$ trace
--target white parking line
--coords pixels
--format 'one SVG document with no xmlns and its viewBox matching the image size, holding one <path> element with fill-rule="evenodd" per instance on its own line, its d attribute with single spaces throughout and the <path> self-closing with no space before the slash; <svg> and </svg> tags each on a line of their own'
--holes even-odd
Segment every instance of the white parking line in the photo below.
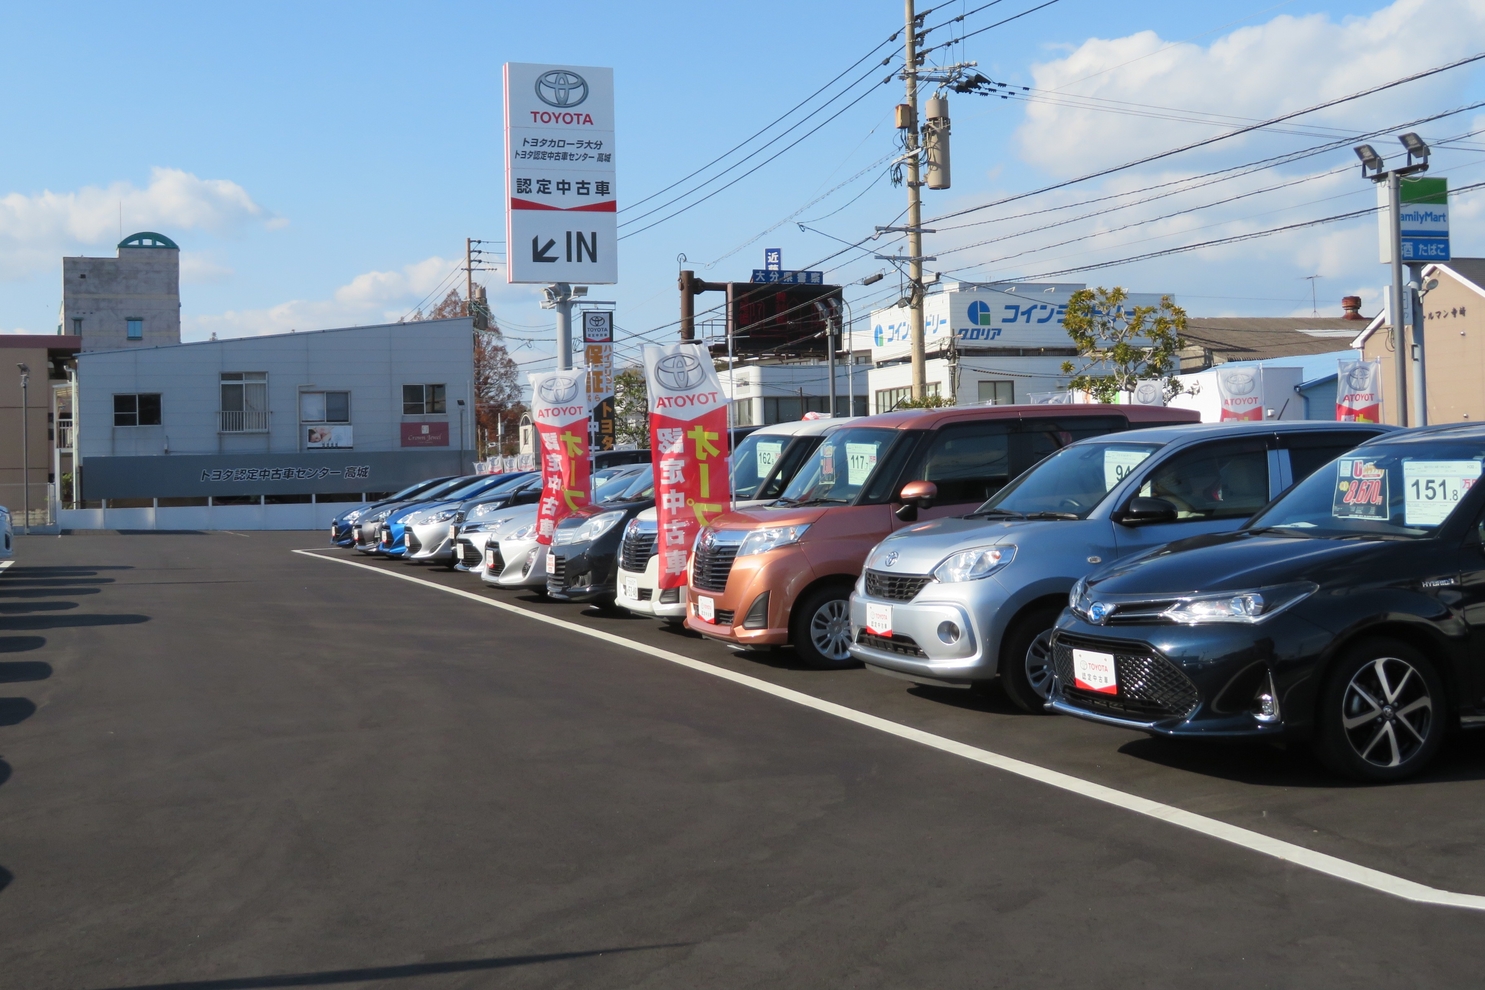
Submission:
<svg viewBox="0 0 1485 990">
<path fill-rule="evenodd" d="M 331 556 L 313 548 L 293 552 L 400 579 L 603 641 L 707 674 L 904 739 L 1135 813 L 1140 814 L 1392 896 L 1422 904 L 1485 911 L 1485 896 L 1438 889 L 1198 814 L 875 716 L 756 678 L 544 614 L 396 571 Z"/>
</svg>

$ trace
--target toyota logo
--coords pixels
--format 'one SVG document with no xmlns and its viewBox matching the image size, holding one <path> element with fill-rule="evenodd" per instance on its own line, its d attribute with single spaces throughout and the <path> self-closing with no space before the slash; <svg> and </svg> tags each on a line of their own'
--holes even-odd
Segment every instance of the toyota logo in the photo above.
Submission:
<svg viewBox="0 0 1485 990">
<path fill-rule="evenodd" d="M 1110 613 L 1111 609 L 1107 604 L 1100 602 L 1094 602 L 1089 609 L 1089 616 L 1093 623 L 1098 624 L 1102 624 Z"/>
<path fill-rule="evenodd" d="M 1227 391 L 1234 395 L 1247 395 L 1254 391 L 1256 383 L 1255 377 L 1252 373 L 1244 372 L 1231 372 L 1222 377 Z"/>
<path fill-rule="evenodd" d="M 538 77 L 535 84 L 535 92 L 540 100 L 550 106 L 558 108 L 568 108 L 577 106 L 584 102 L 589 94 L 589 86 L 585 79 L 577 73 L 570 70 L 559 69 L 547 71 Z"/>
<path fill-rule="evenodd" d="M 694 388 L 704 380 L 705 372 L 700 360 L 693 355 L 682 353 L 667 355 L 658 360 L 655 367 L 655 375 L 661 385 L 672 391 L 685 391 Z"/>
<path fill-rule="evenodd" d="M 563 377 L 553 376 L 542 381 L 538 387 L 538 392 L 541 399 L 548 404 L 558 405 L 572 401 L 576 397 L 579 383 L 575 377 Z"/>
<path fill-rule="evenodd" d="M 1153 404 L 1157 402 L 1160 397 L 1161 392 L 1161 388 L 1158 384 L 1146 382 L 1139 385 L 1136 390 L 1136 395 L 1137 401 L 1141 404 Z"/>
<path fill-rule="evenodd" d="M 1359 392 L 1368 390 L 1371 384 L 1372 373 L 1369 367 L 1356 367 L 1346 372 L 1346 379 L 1350 391 Z"/>
<path fill-rule="evenodd" d="M 889 567 L 894 566 L 900 555 L 898 551 L 892 550 L 884 557 L 884 566 Z"/>
</svg>

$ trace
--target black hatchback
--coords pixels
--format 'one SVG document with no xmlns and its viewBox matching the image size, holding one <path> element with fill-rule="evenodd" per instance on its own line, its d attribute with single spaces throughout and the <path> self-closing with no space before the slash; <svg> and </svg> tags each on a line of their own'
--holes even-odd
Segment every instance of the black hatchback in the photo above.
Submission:
<svg viewBox="0 0 1485 990">
<path fill-rule="evenodd" d="M 1180 541 L 1096 572 L 1077 584 L 1052 640 L 1055 678 L 1048 707 L 1080 718 L 1171 737 L 1308 739 L 1331 769 L 1355 778 L 1386 782 L 1416 774 L 1432 759 L 1449 729 L 1485 726 L 1485 485 L 1477 485 L 1485 458 L 1485 426 L 1453 425 L 1391 434 L 1367 442 L 1318 471 L 1267 507 L 1238 532 Z"/>
</svg>

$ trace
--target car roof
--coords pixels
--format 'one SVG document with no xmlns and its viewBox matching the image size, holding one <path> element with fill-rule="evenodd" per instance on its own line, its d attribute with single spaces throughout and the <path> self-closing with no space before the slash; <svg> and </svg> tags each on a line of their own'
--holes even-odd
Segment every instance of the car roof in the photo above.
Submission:
<svg viewBox="0 0 1485 990">
<path fill-rule="evenodd" d="M 782 422 L 768 425 L 760 428 L 749 435 L 764 436 L 812 436 L 824 434 L 846 423 L 858 422 L 862 417 L 839 417 L 833 418 L 825 417 L 816 419 Z"/>
<path fill-rule="evenodd" d="M 1399 430 L 1372 439 L 1367 443 L 1404 443 L 1446 441 L 1466 441 L 1485 440 L 1485 423 L 1456 422 L 1447 424 L 1432 425 Z"/>
<path fill-rule="evenodd" d="M 1081 442 L 1116 441 L 1122 438 L 1144 442 L 1169 443 L 1175 441 L 1193 442 L 1204 439 L 1323 431 L 1396 432 L 1398 428 L 1380 424 L 1317 420 L 1291 420 L 1287 421 L 1235 421 L 1140 428 L 1120 433 L 1107 434 Z"/>
<path fill-rule="evenodd" d="M 1168 423 L 1185 421 L 1196 425 L 1200 415 L 1194 410 L 1157 406 L 1101 404 L 1009 404 L 905 410 L 880 414 L 855 420 L 852 426 L 897 429 L 933 429 L 949 423 L 1010 418 L 1075 418 L 1114 415 L 1124 416 L 1130 423 Z"/>
</svg>

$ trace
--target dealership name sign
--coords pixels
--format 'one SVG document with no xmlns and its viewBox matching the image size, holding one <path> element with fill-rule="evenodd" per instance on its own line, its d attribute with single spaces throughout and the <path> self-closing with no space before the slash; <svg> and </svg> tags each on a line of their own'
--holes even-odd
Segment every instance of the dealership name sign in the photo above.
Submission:
<svg viewBox="0 0 1485 990">
<path fill-rule="evenodd" d="M 613 73 L 611 68 L 507 62 L 504 68 L 505 104 L 507 262 L 508 283 L 617 283 L 617 251 Z"/>
</svg>

